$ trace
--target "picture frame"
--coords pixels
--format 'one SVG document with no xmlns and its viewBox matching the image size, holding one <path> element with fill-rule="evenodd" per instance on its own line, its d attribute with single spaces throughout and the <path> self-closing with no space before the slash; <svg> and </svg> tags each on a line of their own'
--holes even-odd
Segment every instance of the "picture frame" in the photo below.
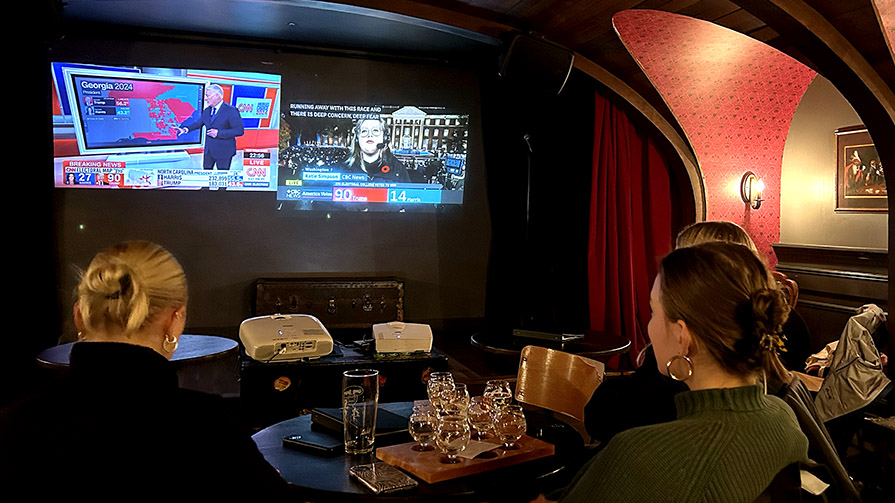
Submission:
<svg viewBox="0 0 895 503">
<path fill-rule="evenodd" d="M 887 191 L 882 163 L 867 129 L 862 125 L 839 128 L 835 130 L 837 163 L 836 189 L 836 212 L 888 212 Z"/>
</svg>

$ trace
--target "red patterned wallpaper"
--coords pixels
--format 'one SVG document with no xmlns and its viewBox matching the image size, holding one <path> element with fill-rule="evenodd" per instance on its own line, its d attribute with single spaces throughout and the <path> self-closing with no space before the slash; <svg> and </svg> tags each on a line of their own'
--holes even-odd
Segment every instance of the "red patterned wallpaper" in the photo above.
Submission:
<svg viewBox="0 0 895 503">
<path fill-rule="evenodd" d="M 780 240 L 780 184 L 783 149 L 791 120 L 799 102 L 816 73 L 790 57 L 754 39 L 712 23 L 668 12 L 649 10 L 628 10 L 616 13 L 612 20 L 620 38 L 662 96 L 680 123 L 696 154 L 706 187 L 706 216 L 708 220 L 728 220 L 743 225 L 774 268 L 777 261 L 770 244 Z M 760 209 L 752 210 L 739 196 L 739 183 L 745 171 L 753 171 L 765 182 L 764 201 Z"/>
<path fill-rule="evenodd" d="M 878 19 L 882 27 L 884 35 L 892 57 L 895 58 L 895 0 L 873 0 Z"/>
</svg>

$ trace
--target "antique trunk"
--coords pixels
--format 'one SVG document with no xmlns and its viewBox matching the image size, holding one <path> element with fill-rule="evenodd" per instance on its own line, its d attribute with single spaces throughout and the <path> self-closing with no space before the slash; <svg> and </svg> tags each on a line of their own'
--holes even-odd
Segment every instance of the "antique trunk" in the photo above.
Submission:
<svg viewBox="0 0 895 503">
<path fill-rule="evenodd" d="M 275 314 L 309 314 L 318 318 L 336 339 L 341 329 L 369 329 L 375 323 L 402 321 L 404 317 L 404 281 L 392 278 L 349 279 L 313 278 L 306 279 L 288 278 L 262 278 L 255 282 L 253 307 L 255 316 Z"/>
</svg>

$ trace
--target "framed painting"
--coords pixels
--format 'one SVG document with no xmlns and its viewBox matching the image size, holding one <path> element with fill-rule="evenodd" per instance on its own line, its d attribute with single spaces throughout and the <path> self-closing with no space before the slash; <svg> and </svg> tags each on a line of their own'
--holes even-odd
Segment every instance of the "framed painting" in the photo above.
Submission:
<svg viewBox="0 0 895 503">
<path fill-rule="evenodd" d="M 835 130 L 837 155 L 837 190 L 836 211 L 857 212 L 888 212 L 887 191 L 882 163 L 868 132 L 864 126 L 851 126 Z"/>
</svg>

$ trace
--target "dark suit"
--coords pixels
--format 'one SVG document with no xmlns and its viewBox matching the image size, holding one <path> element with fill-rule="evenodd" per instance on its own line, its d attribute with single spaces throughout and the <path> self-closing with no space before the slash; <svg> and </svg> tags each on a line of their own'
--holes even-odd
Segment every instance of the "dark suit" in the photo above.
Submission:
<svg viewBox="0 0 895 503">
<path fill-rule="evenodd" d="M 244 127 L 238 109 L 221 101 L 218 112 L 212 117 L 212 107 L 206 107 L 198 117 L 192 117 L 184 122 L 181 126 L 191 131 L 205 126 L 206 130 L 211 129 L 218 129 L 217 138 L 207 136 L 205 142 L 203 169 L 212 169 L 216 163 L 219 170 L 228 170 L 232 159 L 236 152 L 236 142 L 235 138 L 244 134 Z"/>
</svg>

